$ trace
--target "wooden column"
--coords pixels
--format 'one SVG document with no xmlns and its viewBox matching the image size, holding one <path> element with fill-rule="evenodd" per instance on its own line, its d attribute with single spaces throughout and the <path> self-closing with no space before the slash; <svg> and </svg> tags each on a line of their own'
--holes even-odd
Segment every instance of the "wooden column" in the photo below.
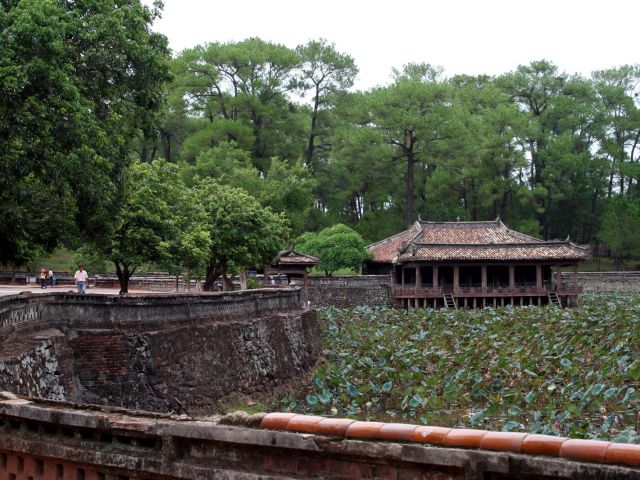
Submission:
<svg viewBox="0 0 640 480">
<path fill-rule="evenodd" d="M 453 269 L 453 291 L 456 292 L 459 290 L 459 266 L 454 264 Z"/>
<path fill-rule="evenodd" d="M 539 263 L 536 266 L 536 287 L 538 290 L 542 289 L 543 285 L 542 271 L 542 267 Z"/>
<path fill-rule="evenodd" d="M 432 280 L 433 288 L 438 288 L 438 267 L 437 265 L 432 267 Z"/>
<path fill-rule="evenodd" d="M 560 265 L 556 265 L 555 268 L 555 274 L 556 288 L 555 288 L 557 291 L 561 284 L 561 267 Z"/>
<path fill-rule="evenodd" d="M 487 286 L 487 266 L 482 264 L 481 269 L 481 285 L 483 292 L 486 292 Z"/>
<path fill-rule="evenodd" d="M 419 265 L 416 265 L 415 268 L 415 284 L 416 288 L 420 288 L 422 283 L 421 273 Z"/>
<path fill-rule="evenodd" d="M 511 264 L 509 266 L 509 286 L 512 290 L 515 286 L 515 265 Z"/>
</svg>

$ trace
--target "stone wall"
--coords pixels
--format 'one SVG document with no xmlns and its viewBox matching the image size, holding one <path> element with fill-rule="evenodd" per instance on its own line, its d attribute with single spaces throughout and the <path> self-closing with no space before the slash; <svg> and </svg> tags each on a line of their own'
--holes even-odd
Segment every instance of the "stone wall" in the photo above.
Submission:
<svg viewBox="0 0 640 480">
<path fill-rule="evenodd" d="M 299 309 L 299 289 L 270 289 L 216 294 L 164 297 L 132 297 L 82 296 L 59 294 L 28 297 L 18 302 L 5 302 L 3 334 L 0 345 L 0 388 L 26 396 L 185 413 L 212 413 L 222 402 L 239 395 L 268 394 L 281 385 L 297 381 L 312 369 L 320 353 L 320 334 L 314 311 Z M 37 307 L 39 314 L 27 321 L 24 313 Z M 13 316 L 7 307 L 8 303 L 14 306 Z"/>
<path fill-rule="evenodd" d="M 362 305 L 373 306 L 392 306 L 391 281 L 389 276 L 369 275 L 355 276 L 317 277 L 309 277 L 307 300 L 312 307 L 327 307 L 331 306 L 342 308 Z"/>
<path fill-rule="evenodd" d="M 576 277 L 576 284 L 582 285 L 584 293 L 605 293 L 609 292 L 630 293 L 635 293 L 640 292 L 640 272 L 579 272 Z M 573 273 L 563 272 L 562 276 L 564 281 L 573 282 L 574 277 Z"/>
<path fill-rule="evenodd" d="M 311 479 L 344 480 L 350 479 L 493 480 L 569 480 L 640 480 L 637 450 L 618 444 L 614 465 L 603 463 L 608 442 L 575 441 L 571 459 L 554 457 L 552 440 L 559 438 L 537 435 L 536 454 L 520 453 L 519 433 L 502 433 L 494 443 L 495 451 L 472 448 L 456 448 L 406 442 L 407 432 L 401 424 L 388 424 L 387 436 L 374 437 L 365 430 L 376 431 L 381 427 L 373 422 L 358 422 L 362 428 L 359 437 L 348 438 L 337 428 L 329 435 L 314 434 L 313 429 L 301 433 L 256 428 L 263 416 L 232 415 L 220 418 L 198 418 L 92 407 L 87 409 L 59 402 L 32 402 L 18 398 L 0 399 L 0 478 L 18 480 L 54 480 L 213 479 L 240 480 Z M 458 438 L 460 445 L 470 447 L 468 442 L 474 432 L 482 434 L 487 432 L 467 430 Z M 317 418 L 311 417 L 302 425 L 313 426 Z"/>
</svg>

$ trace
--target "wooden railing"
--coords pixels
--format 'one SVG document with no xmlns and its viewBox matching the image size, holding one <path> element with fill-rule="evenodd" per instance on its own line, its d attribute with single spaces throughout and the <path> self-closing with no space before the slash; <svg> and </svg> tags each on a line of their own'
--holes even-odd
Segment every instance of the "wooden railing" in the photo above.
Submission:
<svg viewBox="0 0 640 480">
<path fill-rule="evenodd" d="M 506 286 L 489 286 L 485 287 L 477 286 L 462 286 L 454 289 L 452 286 L 436 287 L 409 287 L 405 285 L 404 287 L 394 287 L 393 292 L 395 298 L 428 298 L 441 297 L 445 292 L 460 296 L 513 296 L 522 295 L 541 296 L 546 295 L 548 291 L 554 289 L 549 285 L 538 287 L 534 284 L 523 284 L 512 287 Z M 583 289 L 579 285 L 563 283 L 556 290 L 559 295 L 576 295 L 582 293 Z"/>
</svg>

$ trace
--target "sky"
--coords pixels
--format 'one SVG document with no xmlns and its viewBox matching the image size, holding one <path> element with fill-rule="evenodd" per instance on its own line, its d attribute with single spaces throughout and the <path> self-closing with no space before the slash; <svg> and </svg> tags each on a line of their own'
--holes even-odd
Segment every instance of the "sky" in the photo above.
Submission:
<svg viewBox="0 0 640 480">
<path fill-rule="evenodd" d="M 165 34 L 174 53 L 207 42 L 226 43 L 256 37 L 293 48 L 314 39 L 323 38 L 334 44 L 338 51 L 353 56 L 360 71 L 354 88 L 364 90 L 390 83 L 392 67 L 400 69 L 407 63 L 428 63 L 444 67 L 446 77 L 461 73 L 499 75 L 538 59 L 549 59 L 567 74 L 579 73 L 588 76 L 592 71 L 640 62 L 637 36 L 638 0 L 454 0 L 324 0 L 311 2 L 304 0 L 164 0 L 163 16 L 154 25 L 154 30 Z M 153 0 L 142 0 L 149 6 Z"/>
</svg>

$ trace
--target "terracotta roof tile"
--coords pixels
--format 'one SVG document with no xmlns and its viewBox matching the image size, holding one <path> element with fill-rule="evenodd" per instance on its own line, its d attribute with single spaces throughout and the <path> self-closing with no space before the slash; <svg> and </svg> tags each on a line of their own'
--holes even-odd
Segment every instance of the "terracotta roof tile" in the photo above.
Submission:
<svg viewBox="0 0 640 480">
<path fill-rule="evenodd" d="M 317 424 L 318 425 L 325 417 L 306 415 L 297 415 L 290 419 L 290 420 L 286 427 L 287 430 L 303 432 L 316 433 L 318 428 Z"/>
<path fill-rule="evenodd" d="M 382 426 L 378 432 L 377 438 L 383 440 L 410 441 L 413 433 L 418 427 L 416 425 L 397 423 L 387 423 Z"/>
<path fill-rule="evenodd" d="M 479 448 L 482 442 L 483 437 L 488 433 L 486 430 L 464 429 L 452 429 L 447 435 L 444 442 L 444 446 L 454 447 Z"/>
<path fill-rule="evenodd" d="M 479 245 L 430 245 L 420 244 L 412 245 L 405 253 L 398 256 L 398 261 L 403 262 L 419 260 L 428 261 L 471 260 L 490 260 L 494 261 L 507 260 L 583 260 L 589 256 L 587 251 L 568 242 L 541 242 L 537 244 L 523 244 Z"/>
<path fill-rule="evenodd" d="M 537 454 L 553 456 L 558 456 L 562 445 L 568 439 L 564 437 L 559 437 L 547 435 L 533 434 L 529 434 L 523 441 L 521 447 L 521 452 L 529 454 Z"/>
<path fill-rule="evenodd" d="M 411 437 L 411 441 L 415 442 L 419 442 L 435 444 L 444 444 L 446 436 L 451 430 L 451 428 L 438 427 L 426 426 L 420 426 L 415 429 Z"/>
<path fill-rule="evenodd" d="M 551 261 L 560 260 L 580 261 L 589 257 L 588 249 L 580 247 L 568 241 L 545 241 L 508 229 L 500 220 L 490 222 L 416 222 L 410 229 L 371 245 L 366 248 L 373 256 L 373 263 L 389 263 L 415 261 L 455 261 L 476 260 L 482 261 L 545 260 Z"/>
<path fill-rule="evenodd" d="M 375 243 L 367 246 L 367 251 L 373 255 L 373 262 L 387 263 L 391 263 L 405 245 L 412 240 L 419 231 L 417 224 L 409 229 Z"/>
<path fill-rule="evenodd" d="M 515 432 L 489 432 L 484 430 L 458 429 L 407 424 L 360 421 L 283 413 L 270 413 L 263 418 L 261 428 L 339 436 L 354 439 L 374 439 L 401 442 L 429 443 L 451 447 L 476 448 L 533 455 L 544 455 L 581 461 L 618 464 L 632 466 L 640 466 L 640 445 L 622 444 L 596 440 L 580 440 L 544 435 Z"/>
<path fill-rule="evenodd" d="M 346 429 L 345 436 L 348 438 L 368 438 L 372 439 L 376 438 L 380 429 L 385 423 L 377 422 L 355 421 Z"/>
<path fill-rule="evenodd" d="M 442 244 L 479 244 L 522 243 L 542 242 L 542 240 L 508 229 L 500 220 L 489 222 L 443 222 L 439 223 L 431 222 L 421 222 L 422 229 L 415 239 L 415 243 Z"/>
<path fill-rule="evenodd" d="M 521 450 L 521 446 L 524 439 L 529 434 L 518 432 L 488 432 L 482 439 L 480 448 L 489 450 L 504 451 L 519 453 Z"/>
<path fill-rule="evenodd" d="M 560 451 L 560 457 L 577 460 L 596 462 L 604 462 L 607 449 L 612 442 L 592 440 L 570 439 L 562 444 Z"/>
</svg>

